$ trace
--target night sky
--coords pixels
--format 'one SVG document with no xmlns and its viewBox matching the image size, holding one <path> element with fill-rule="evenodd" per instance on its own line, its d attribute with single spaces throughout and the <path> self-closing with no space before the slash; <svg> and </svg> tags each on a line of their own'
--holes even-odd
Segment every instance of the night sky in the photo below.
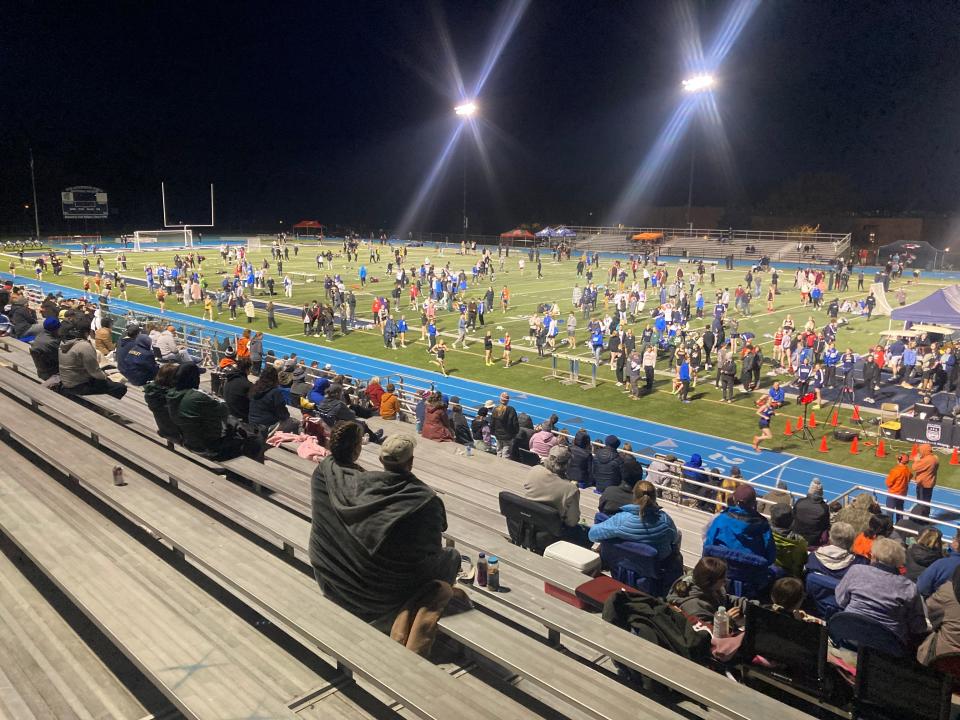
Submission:
<svg viewBox="0 0 960 720">
<path fill-rule="evenodd" d="M 105 188 L 119 213 L 103 231 L 160 226 L 159 180 L 171 187 L 172 214 L 204 218 L 207 182 L 217 184 L 219 230 L 272 231 L 304 217 L 366 230 L 395 227 L 458 122 L 451 112 L 458 99 L 437 29 L 446 25 L 467 87 L 474 85 L 505 4 L 482 2 L 427 4 L 415 2 L 48 3 L 7 0 L 0 25 L 0 231 L 23 230 L 30 189 L 26 147 L 34 146 L 42 227 L 62 229 L 58 192 L 68 185 L 87 184 Z M 691 139 L 699 145 L 694 203 L 762 208 L 776 191 L 800 176 L 825 173 L 847 190 L 842 203 L 850 210 L 960 212 L 960 2 L 768 0 L 757 10 L 718 71 L 716 97 L 733 162 L 730 175 L 702 123 L 676 144 L 649 203 L 685 205 Z M 493 234 L 523 222 L 582 224 L 603 221 L 679 101 L 690 32 L 682 17 L 695 17 L 705 47 L 733 2 L 612 2 L 533 0 L 519 23 L 478 99 L 493 183 L 487 178 L 471 135 L 464 135 L 413 228 L 455 232 L 460 226 L 462 151 L 467 150 L 471 230 Z"/>
</svg>

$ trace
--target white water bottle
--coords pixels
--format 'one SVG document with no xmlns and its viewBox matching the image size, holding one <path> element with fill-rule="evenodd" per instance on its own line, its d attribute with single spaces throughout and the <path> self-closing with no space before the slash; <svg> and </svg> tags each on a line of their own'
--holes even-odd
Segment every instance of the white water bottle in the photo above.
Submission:
<svg viewBox="0 0 960 720">
<path fill-rule="evenodd" d="M 724 606 L 720 606 L 715 613 L 713 623 L 713 633 L 715 638 L 724 638 L 729 637 L 730 633 L 730 626 L 729 628 L 730 619 L 726 609 Z"/>
</svg>

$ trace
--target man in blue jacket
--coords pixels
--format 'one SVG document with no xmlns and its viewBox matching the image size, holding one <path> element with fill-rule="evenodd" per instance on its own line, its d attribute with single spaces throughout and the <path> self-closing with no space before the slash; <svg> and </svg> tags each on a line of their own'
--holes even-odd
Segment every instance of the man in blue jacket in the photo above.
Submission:
<svg viewBox="0 0 960 720">
<path fill-rule="evenodd" d="M 917 578 L 917 589 L 921 596 L 928 598 L 944 583 L 950 581 L 954 573 L 960 566 L 960 533 L 953 538 L 951 545 L 951 553 L 945 557 L 935 561 Z"/>
<path fill-rule="evenodd" d="M 150 336 L 141 332 L 138 325 L 132 323 L 127 326 L 126 334 L 119 342 L 116 353 L 117 369 L 127 380 L 130 385 L 142 386 L 154 379 L 158 373 L 159 367 L 154 355 Z"/>
<path fill-rule="evenodd" d="M 758 512 L 756 492 L 752 486 L 743 483 L 735 489 L 730 506 L 714 518 L 707 530 L 703 546 L 720 545 L 739 552 L 750 553 L 766 559 L 771 565 L 776 559 L 776 547 L 770 526 L 766 518 Z"/>
</svg>

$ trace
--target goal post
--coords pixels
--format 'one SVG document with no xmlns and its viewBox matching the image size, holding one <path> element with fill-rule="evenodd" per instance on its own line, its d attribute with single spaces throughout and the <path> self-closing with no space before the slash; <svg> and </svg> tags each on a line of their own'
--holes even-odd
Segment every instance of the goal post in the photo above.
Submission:
<svg viewBox="0 0 960 720">
<path fill-rule="evenodd" d="M 134 251 L 140 252 L 143 244 L 156 244 L 160 242 L 182 242 L 184 247 L 193 247 L 193 235 L 192 230 L 188 227 L 181 227 L 183 228 L 155 230 L 138 230 L 133 233 Z"/>
</svg>

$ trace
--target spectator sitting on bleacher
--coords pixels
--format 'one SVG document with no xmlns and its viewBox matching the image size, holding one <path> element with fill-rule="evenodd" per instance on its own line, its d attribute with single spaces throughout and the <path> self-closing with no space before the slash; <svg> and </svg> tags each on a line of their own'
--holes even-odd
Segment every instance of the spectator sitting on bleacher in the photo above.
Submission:
<svg viewBox="0 0 960 720">
<path fill-rule="evenodd" d="M 200 390 L 200 369 L 194 362 L 180 364 L 176 372 L 174 389 L 167 392 L 167 405 L 170 416 L 180 433 L 184 447 L 212 460 L 228 460 L 243 454 L 262 461 L 263 444 L 258 437 L 239 432 L 234 425 L 228 424 L 229 408 L 222 402 Z"/>
<path fill-rule="evenodd" d="M 776 580 L 770 590 L 770 609 L 776 612 L 789 615 L 797 620 L 820 624 L 824 624 L 823 620 L 807 613 L 801 609 L 806 599 L 806 595 L 803 582 L 799 579 L 794 577 L 787 577 Z"/>
<path fill-rule="evenodd" d="M 157 337 L 153 346 L 159 350 L 160 358 L 163 362 L 190 363 L 194 362 L 186 349 L 178 345 L 174 332 L 175 332 L 174 326 L 167 326 Z"/>
<path fill-rule="evenodd" d="M 535 432 L 532 420 L 525 412 L 518 415 L 518 430 L 513 440 L 510 455 L 511 460 L 524 461 L 523 454 L 530 452 L 529 442 Z"/>
<path fill-rule="evenodd" d="M 497 453 L 500 457 L 509 458 L 511 453 L 513 441 L 519 431 L 519 420 L 515 409 L 509 405 L 510 395 L 503 391 L 499 398 L 500 404 L 491 412 L 491 432 L 497 442 Z"/>
<path fill-rule="evenodd" d="M 146 404 L 153 414 L 159 435 L 172 442 L 180 444 L 182 440 L 180 429 L 171 417 L 168 406 L 167 397 L 170 391 L 175 389 L 176 379 L 179 368 L 177 364 L 166 364 L 160 367 L 156 377 L 147 383 L 144 387 L 144 396 Z"/>
<path fill-rule="evenodd" d="M 633 504 L 635 500 L 634 493 L 636 485 L 642 478 L 642 467 L 631 454 L 620 453 L 623 460 L 623 471 L 621 484 L 608 486 L 603 492 L 599 500 L 599 512 L 608 515 L 612 515 L 620 511 L 623 506 Z M 630 443 L 625 443 L 622 450 L 632 450 Z"/>
<path fill-rule="evenodd" d="M 139 326 L 132 324 L 127 327 L 126 335 L 121 340 L 117 349 L 116 358 L 118 370 L 127 380 L 128 384 L 136 386 L 143 386 L 155 378 L 159 370 L 159 366 L 153 353 L 152 344 L 148 335 L 141 332 Z"/>
<path fill-rule="evenodd" d="M 449 411 L 450 409 L 450 420 L 454 436 L 455 442 L 462 445 L 472 445 L 474 440 L 467 420 L 463 413 L 462 407 L 460 403 L 460 398 L 453 395 L 450 399 Z M 383 401 L 381 400 L 381 408 Z M 383 397 L 386 398 L 386 393 Z"/>
<path fill-rule="evenodd" d="M 57 384 L 59 380 L 59 351 L 60 340 L 59 335 L 60 321 L 55 317 L 46 317 L 41 330 L 30 344 L 30 355 L 34 362 L 38 376 L 48 386 Z"/>
<path fill-rule="evenodd" d="M 306 396 L 310 403 L 312 403 L 316 406 L 318 406 L 323 402 L 325 393 L 331 384 L 330 378 L 325 375 L 322 375 L 314 379 L 312 388 Z"/>
<path fill-rule="evenodd" d="M 562 447 L 554 447 L 540 465 L 532 466 L 524 476 L 522 487 L 524 497 L 529 500 L 549 506 L 559 514 L 563 521 L 563 532 L 562 539 L 584 547 L 590 547 L 586 528 L 580 525 L 580 495 L 578 486 L 564 477 L 570 457 L 569 451 Z"/>
<path fill-rule="evenodd" d="M 115 352 L 116 346 L 113 340 L 112 331 L 113 322 L 111 317 L 104 317 L 100 322 L 100 326 L 94 334 L 94 347 L 102 357 L 103 361 L 108 362 L 114 360 L 114 356 L 110 354 Z"/>
<path fill-rule="evenodd" d="M 902 546 L 888 538 L 878 538 L 873 544 L 871 564 L 851 567 L 837 586 L 835 595 L 837 603 L 842 610 L 863 616 L 876 622 L 890 630 L 908 647 L 914 646 L 914 641 L 927 632 L 927 625 L 923 602 L 915 584 L 899 574 L 899 568 L 905 563 L 905 552 Z"/>
<path fill-rule="evenodd" d="M 838 580 L 842 578 L 850 567 L 859 564 L 867 564 L 867 559 L 850 552 L 856 534 L 852 526 L 844 522 L 834 522 L 829 531 L 829 544 L 820 547 L 810 553 L 807 559 L 805 568 L 807 573 L 815 573 L 825 575 Z"/>
<path fill-rule="evenodd" d="M 921 644 L 917 652 L 917 661 L 929 666 L 940 657 L 960 653 L 960 568 L 954 572 L 949 581 L 942 583 L 935 593 L 926 602 L 927 613 L 933 632 Z"/>
<path fill-rule="evenodd" d="M 553 425 L 548 421 L 539 426 L 541 428 L 530 437 L 529 446 L 530 451 L 539 456 L 541 460 L 547 457 L 553 447 L 557 445 L 557 436 L 552 433 Z"/>
<path fill-rule="evenodd" d="M 601 493 L 609 487 L 621 484 L 623 480 L 623 460 L 617 451 L 620 445 L 620 440 L 614 435 L 608 435 L 604 441 L 604 446 L 596 450 L 593 455 L 593 477 L 597 491 Z"/>
<path fill-rule="evenodd" d="M 601 542 L 609 540 L 622 540 L 650 545 L 656 549 L 658 559 L 662 560 L 679 553 L 680 536 L 673 521 L 667 513 L 660 508 L 657 502 L 656 489 L 652 483 L 641 481 L 634 486 L 632 502 L 624 505 L 606 520 L 593 526 L 589 532 L 589 540 L 593 542 Z"/>
<path fill-rule="evenodd" d="M 227 366 L 222 370 L 223 376 L 223 385 L 221 391 L 221 395 L 232 416 L 244 422 L 249 422 L 250 404 L 250 391 L 253 385 L 248 378 L 251 363 L 248 358 L 239 358 L 237 362 Z"/>
<path fill-rule="evenodd" d="M 942 532 L 938 528 L 929 527 L 920 532 L 915 542 L 907 548 L 905 565 L 906 571 L 905 576 L 916 582 L 922 573 L 935 562 L 944 557 Z"/>
<path fill-rule="evenodd" d="M 88 318 L 81 319 L 63 324 L 60 329 L 59 365 L 62 393 L 70 395 L 107 394 L 118 399 L 123 397 L 127 390 L 125 385 L 109 379 L 98 364 L 96 351 L 88 339 L 90 326 Z"/>
<path fill-rule="evenodd" d="M 309 553 L 315 576 L 324 595 L 349 611 L 383 631 L 389 631 L 400 608 L 429 582 L 437 580 L 453 584 L 460 568 L 460 551 L 444 547 L 442 533 L 447 527 L 444 505 L 436 493 L 412 474 L 415 439 L 407 434 L 394 434 L 384 441 L 379 454 L 384 471 L 363 471 L 356 463 L 362 448 L 363 429 L 354 422 L 338 422 L 332 430 L 330 445 L 331 455 L 319 464 L 312 477 L 312 525 Z"/>
<path fill-rule="evenodd" d="M 755 489 L 748 484 L 742 484 L 734 491 L 731 505 L 724 511 L 714 517 L 707 530 L 704 541 L 705 546 L 716 545 L 723 546 L 735 551 L 750 553 L 765 558 L 770 564 L 776 561 L 776 548 L 769 523 L 757 510 L 757 499 Z"/>
<path fill-rule="evenodd" d="M 690 573 L 685 575 L 675 582 L 666 598 L 667 602 L 677 607 L 686 615 L 711 625 L 715 614 L 720 606 L 726 607 L 732 622 L 741 621 L 747 599 L 729 595 L 726 590 L 727 565 L 724 560 L 712 557 L 702 557 Z"/>
<path fill-rule="evenodd" d="M 881 511 L 872 494 L 866 493 L 861 493 L 834 515 L 833 522 L 845 522 L 850 524 L 858 535 L 869 528 L 870 519 Z"/>
<path fill-rule="evenodd" d="M 8 314 L 11 307 L 8 303 L 0 311 L 0 337 L 10 336 L 14 336 L 14 330 L 12 322 L 11 322 Z"/>
<path fill-rule="evenodd" d="M 787 575 L 798 578 L 802 577 L 804 568 L 808 558 L 808 544 L 804 538 L 792 530 L 794 519 L 793 511 L 790 505 L 777 503 L 770 509 L 770 523 L 776 550 L 776 565 L 782 569 Z"/>
<path fill-rule="evenodd" d="M 921 574 L 917 580 L 917 589 L 923 597 L 929 597 L 944 583 L 948 581 L 953 575 L 955 570 L 960 567 L 960 532 L 951 540 L 950 551 L 944 558 L 935 561 L 925 570 Z"/>
<path fill-rule="evenodd" d="M 396 389 L 393 383 L 388 383 L 380 401 L 380 417 L 385 420 L 399 420 L 400 404 L 398 396 L 396 394 Z"/>
<path fill-rule="evenodd" d="M 425 439 L 441 442 L 453 441 L 454 437 L 450 418 L 447 411 L 447 405 L 439 391 L 434 391 L 429 396 L 426 403 L 424 419 L 421 436 Z"/>
<path fill-rule="evenodd" d="M 35 311 L 29 307 L 28 300 L 23 292 L 23 288 L 14 288 L 11 293 L 11 300 L 9 306 L 4 308 L 8 318 L 13 328 L 13 335 L 17 338 L 28 341 L 30 328 L 37 322 L 37 315 Z"/>
<path fill-rule="evenodd" d="M 309 381 L 307 374 L 307 367 L 303 364 L 299 364 L 294 369 L 292 373 L 292 383 L 290 387 L 290 405 L 298 409 L 302 408 L 302 399 L 307 397 L 312 387 L 312 382 Z"/>
<path fill-rule="evenodd" d="M 379 444 L 383 440 L 383 430 L 372 432 L 367 425 L 358 419 L 356 413 L 342 401 L 343 393 L 342 385 L 334 383 L 330 385 L 326 390 L 323 401 L 317 406 L 315 411 L 320 418 L 328 427 L 332 428 L 340 421 L 356 422 L 363 428 L 369 440 Z"/>
<path fill-rule="evenodd" d="M 794 521 L 793 530 L 805 539 L 810 546 L 818 546 L 823 542 L 830 527 L 830 516 L 829 509 L 823 498 L 823 487 L 818 479 L 814 479 L 809 487 L 807 496 L 799 499 L 794 505 Z"/>
<path fill-rule="evenodd" d="M 276 367 L 272 365 L 264 368 L 261 374 L 249 391 L 249 422 L 259 428 L 264 439 L 273 426 L 285 432 L 292 432 L 296 430 L 297 422 L 291 418 L 284 395 L 279 386 L 278 371 Z M 245 358 L 249 363 L 249 357 Z"/>
<path fill-rule="evenodd" d="M 590 436 L 585 429 L 580 428 L 575 435 L 570 447 L 571 457 L 567 469 L 567 479 L 577 483 L 580 488 L 590 487 L 594 484 L 592 471 L 593 461 L 592 445 Z"/>
<path fill-rule="evenodd" d="M 236 362 L 237 357 L 235 349 L 231 346 L 227 345 L 223 350 L 222 356 L 218 363 L 218 369 L 222 370 Z M 154 344 L 159 337 L 158 334 L 154 340 Z"/>
<path fill-rule="evenodd" d="M 364 390 L 365 395 L 369 400 L 373 408 L 379 411 L 382 396 L 384 391 L 379 381 L 379 377 L 371 377 L 371 379 Z"/>
</svg>

